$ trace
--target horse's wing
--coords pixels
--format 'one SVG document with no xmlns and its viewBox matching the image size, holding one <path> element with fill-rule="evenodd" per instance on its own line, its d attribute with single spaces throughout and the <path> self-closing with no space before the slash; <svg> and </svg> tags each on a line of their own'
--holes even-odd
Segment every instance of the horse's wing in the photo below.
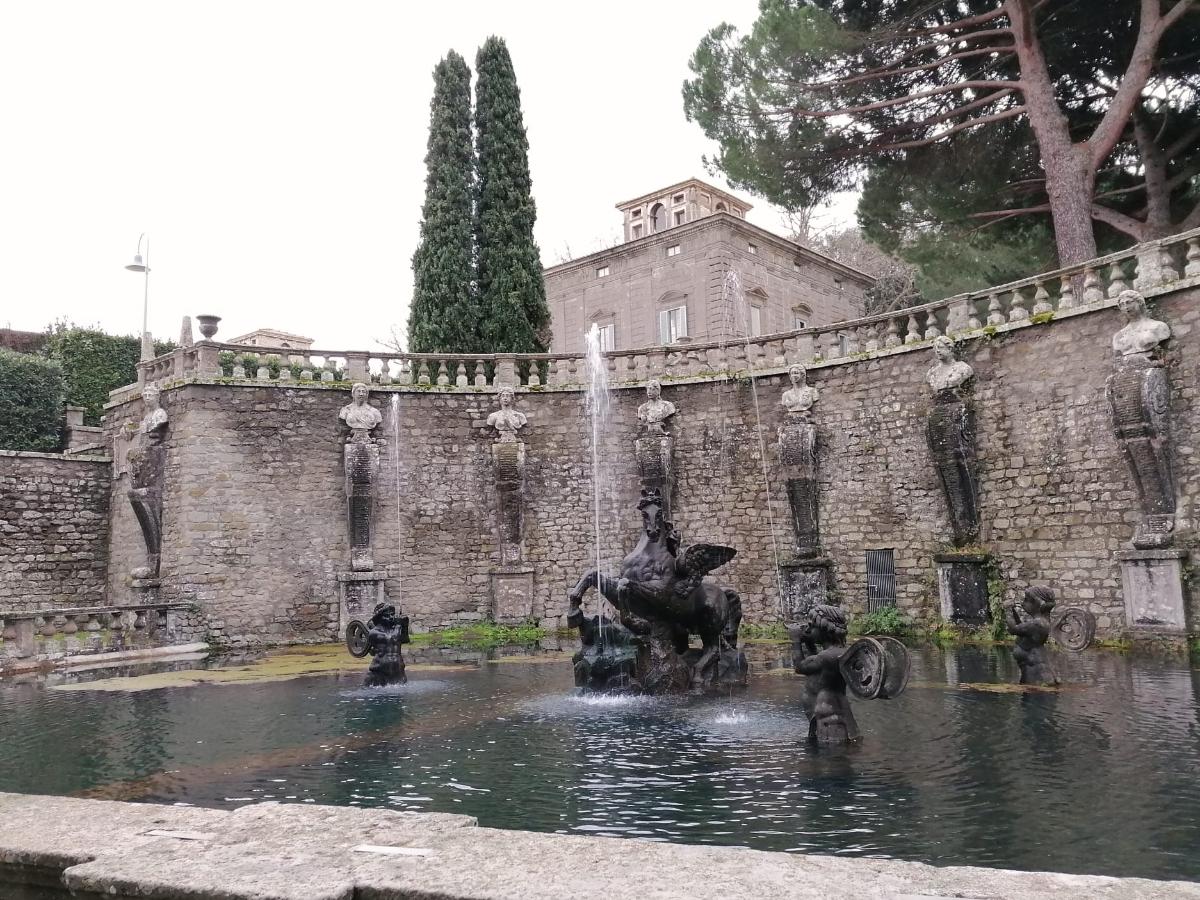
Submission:
<svg viewBox="0 0 1200 900">
<path fill-rule="evenodd" d="M 695 544 L 686 548 L 676 561 L 676 570 L 679 575 L 705 575 L 731 560 L 736 554 L 736 549 L 728 546 L 708 544 Z"/>
</svg>

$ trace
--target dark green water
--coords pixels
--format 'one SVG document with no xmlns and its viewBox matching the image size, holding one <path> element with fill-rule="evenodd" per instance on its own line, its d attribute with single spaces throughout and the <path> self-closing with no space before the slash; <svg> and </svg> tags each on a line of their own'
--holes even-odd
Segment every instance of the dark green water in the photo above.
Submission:
<svg viewBox="0 0 1200 900">
<path fill-rule="evenodd" d="M 229 807 L 266 799 L 466 813 L 488 826 L 907 859 L 929 862 L 1200 880 L 1200 674 L 1181 662 L 1156 662 L 1097 652 L 1061 662 L 1070 688 L 1059 693 L 999 693 L 968 689 L 961 685 L 1016 680 L 1008 650 L 916 650 L 912 684 L 900 699 L 855 704 L 864 739 L 858 747 L 818 752 L 806 746 L 799 677 L 757 671 L 749 690 L 731 698 L 590 700 L 574 696 L 568 661 L 485 663 L 473 671 L 418 672 L 406 688 L 364 691 L 351 676 L 318 676 L 277 683 L 173 688 L 135 693 L 59 692 L 42 682 L 0 683 L 0 790 Z M 770 667 L 778 650 L 759 651 L 756 668 Z"/>
</svg>

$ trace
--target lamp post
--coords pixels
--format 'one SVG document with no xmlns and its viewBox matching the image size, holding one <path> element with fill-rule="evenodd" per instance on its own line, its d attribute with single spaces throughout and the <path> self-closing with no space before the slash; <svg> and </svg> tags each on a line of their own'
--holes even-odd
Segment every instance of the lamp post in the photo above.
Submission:
<svg viewBox="0 0 1200 900">
<path fill-rule="evenodd" d="M 136 253 L 132 263 L 125 266 L 126 270 L 144 273 L 143 324 L 141 334 L 141 360 L 145 361 L 154 358 L 153 342 L 149 339 L 148 328 L 148 281 L 150 270 L 149 260 L 150 256 L 149 247 L 150 243 L 144 232 L 139 237 Z M 146 245 L 145 262 L 141 253 L 143 238 Z"/>
</svg>

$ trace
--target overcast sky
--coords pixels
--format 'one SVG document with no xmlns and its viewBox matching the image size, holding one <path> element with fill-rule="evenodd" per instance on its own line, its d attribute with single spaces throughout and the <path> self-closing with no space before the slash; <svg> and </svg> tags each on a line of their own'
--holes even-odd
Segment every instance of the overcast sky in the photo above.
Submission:
<svg viewBox="0 0 1200 900">
<path fill-rule="evenodd" d="M 490 2 L 169 2 L 15 2 L 0 3 L 0 119 L 4 126 L 0 189 L 0 325 L 39 331 L 58 317 L 124 334 L 141 329 L 142 277 L 124 270 L 143 230 L 151 237 L 150 327 L 156 336 L 176 338 L 182 314 L 222 315 L 219 340 L 264 326 L 305 334 L 327 349 L 371 348 L 406 320 L 421 207 L 432 67 L 451 47 L 473 64 L 477 48 L 490 33 L 505 37 L 515 62 L 529 137 L 539 245 L 547 265 L 602 248 L 620 235 L 615 203 L 694 175 L 706 178 L 700 158 L 711 149 L 696 125 L 685 122 L 680 96 L 689 56 L 704 32 L 725 19 L 745 28 L 754 20 L 757 0 L 620 0 L 601 4 Z M 782 231 L 779 215 L 757 200 L 749 220 Z"/>
</svg>

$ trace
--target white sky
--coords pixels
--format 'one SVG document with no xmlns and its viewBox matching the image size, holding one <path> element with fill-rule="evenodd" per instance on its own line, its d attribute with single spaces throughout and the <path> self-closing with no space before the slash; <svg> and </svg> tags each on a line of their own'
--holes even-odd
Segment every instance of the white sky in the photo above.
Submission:
<svg viewBox="0 0 1200 900">
<path fill-rule="evenodd" d="M 230 2 L 10 0 L 0 5 L 0 118 L 0 325 L 39 331 L 59 316 L 122 334 L 140 330 L 143 280 L 124 269 L 143 230 L 151 238 L 150 329 L 158 337 L 176 338 L 182 314 L 223 316 L 218 340 L 266 326 L 309 335 L 324 349 L 370 349 L 406 320 L 425 175 L 423 162 L 434 64 L 452 47 L 473 66 L 476 49 L 490 33 L 505 37 L 514 60 L 529 134 L 539 243 L 547 265 L 602 248 L 620 235 L 614 203 L 694 175 L 706 178 L 700 157 L 711 149 L 697 126 L 684 121 L 680 91 L 691 52 L 707 30 L 726 19 L 745 29 L 756 16 L 757 0 L 617 0 L 603 4 L 484 2 Z M 750 221 L 783 232 L 779 216 L 758 199 Z M 853 204 L 844 197 L 830 216 L 849 220 Z"/>
</svg>

